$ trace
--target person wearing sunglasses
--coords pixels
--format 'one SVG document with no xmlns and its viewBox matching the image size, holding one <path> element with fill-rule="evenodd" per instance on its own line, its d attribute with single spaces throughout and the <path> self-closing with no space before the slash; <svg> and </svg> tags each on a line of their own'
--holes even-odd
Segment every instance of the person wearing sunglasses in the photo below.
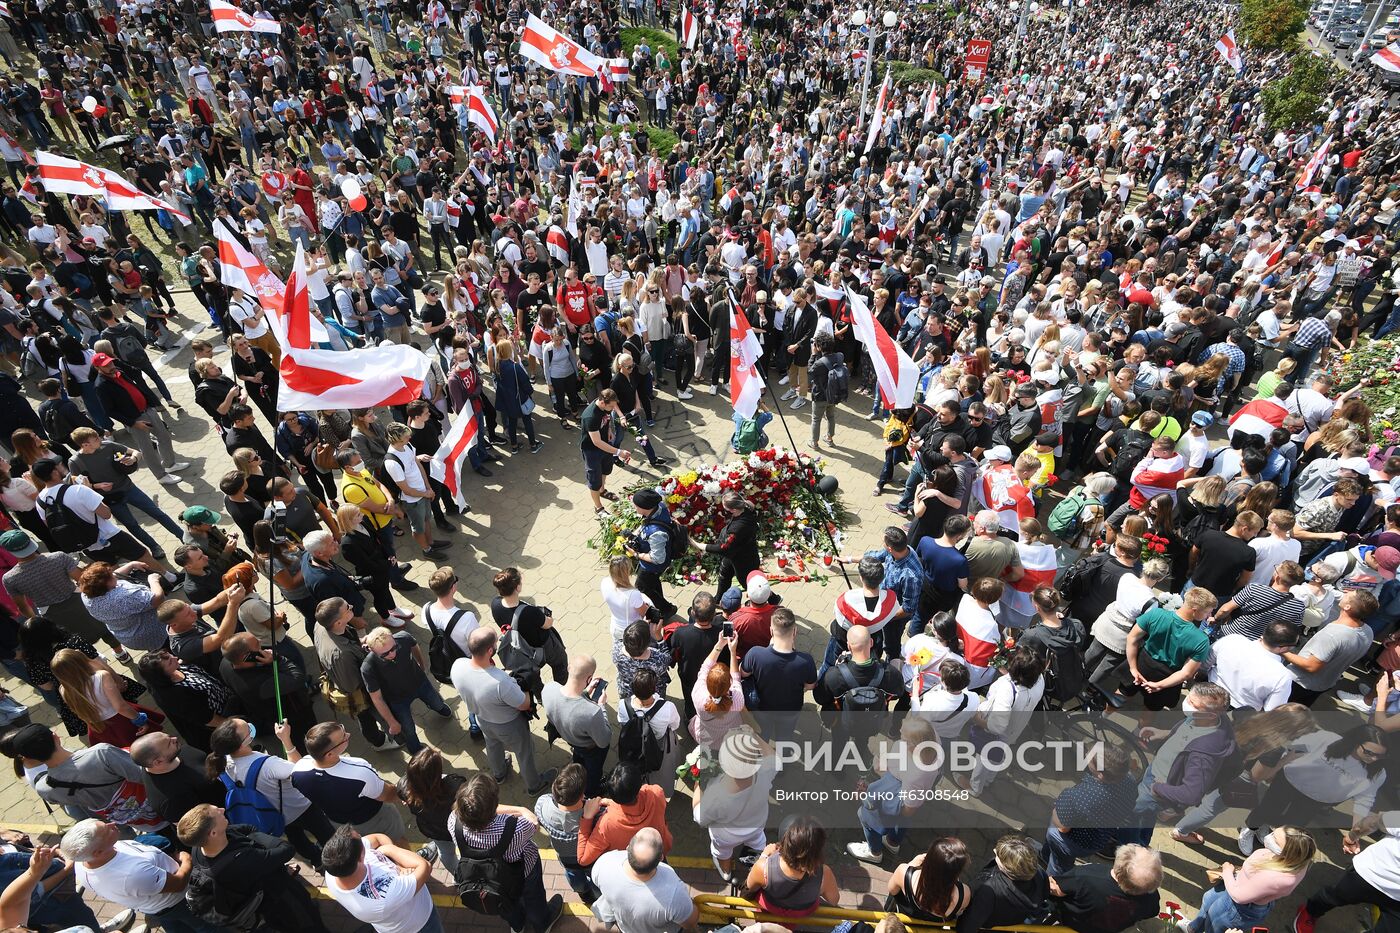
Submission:
<svg viewBox="0 0 1400 933">
<path fill-rule="evenodd" d="M 450 719 L 452 714 L 435 686 L 426 675 L 427 665 L 421 649 L 411 634 L 381 626 L 371 631 L 364 641 L 369 653 L 361 663 L 361 674 L 371 702 L 385 723 L 389 735 L 413 755 L 424 747 L 418 737 L 412 710 L 414 700 L 421 700 L 441 718 Z"/>
</svg>

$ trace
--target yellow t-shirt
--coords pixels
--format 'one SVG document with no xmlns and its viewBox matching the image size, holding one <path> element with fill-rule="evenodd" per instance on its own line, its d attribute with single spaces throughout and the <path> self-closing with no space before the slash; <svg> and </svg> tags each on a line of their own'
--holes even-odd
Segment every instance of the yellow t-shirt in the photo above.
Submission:
<svg viewBox="0 0 1400 933">
<path fill-rule="evenodd" d="M 388 500 L 373 477 L 367 472 L 358 475 L 345 470 L 342 477 L 341 488 L 341 498 L 344 502 L 360 506 L 365 516 L 365 521 L 372 527 L 376 529 L 382 528 L 393 520 L 391 515 L 365 510 L 365 504 L 380 506 L 386 505 Z"/>
</svg>

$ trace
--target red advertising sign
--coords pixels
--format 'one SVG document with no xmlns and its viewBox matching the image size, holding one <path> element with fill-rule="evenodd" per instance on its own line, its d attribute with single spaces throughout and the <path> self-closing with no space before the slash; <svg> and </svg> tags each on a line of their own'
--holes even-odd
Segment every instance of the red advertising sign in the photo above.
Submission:
<svg viewBox="0 0 1400 933">
<path fill-rule="evenodd" d="M 985 78 L 987 69 L 990 59 L 992 44 L 990 40 L 980 39 L 970 39 L 967 45 L 963 78 L 975 82 L 980 82 Z"/>
</svg>

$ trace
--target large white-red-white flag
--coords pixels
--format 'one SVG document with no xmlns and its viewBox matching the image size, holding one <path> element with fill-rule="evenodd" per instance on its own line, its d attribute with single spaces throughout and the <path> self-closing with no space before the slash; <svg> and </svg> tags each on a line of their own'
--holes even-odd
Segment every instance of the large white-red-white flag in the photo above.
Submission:
<svg viewBox="0 0 1400 933">
<path fill-rule="evenodd" d="M 165 210 L 188 226 L 192 222 L 189 216 L 161 198 L 144 193 L 120 174 L 104 168 L 44 151 L 37 151 L 34 155 L 45 190 L 55 193 L 88 195 L 105 198 L 108 208 L 114 210 Z"/>
<path fill-rule="evenodd" d="M 432 458 L 429 469 L 430 475 L 446 487 L 459 507 L 467 507 L 461 481 L 464 466 L 469 460 L 469 451 L 479 444 L 479 423 L 472 406 L 468 405 L 458 415 Z"/>
<path fill-rule="evenodd" d="M 1370 62 L 1377 67 L 1390 72 L 1400 72 L 1400 42 L 1392 43 L 1377 51 L 1370 57 Z"/>
<path fill-rule="evenodd" d="M 558 224 L 552 224 L 547 232 L 546 239 L 546 245 L 550 257 L 560 264 L 566 266 L 570 263 L 570 247 L 568 235 Z"/>
<path fill-rule="evenodd" d="M 699 31 L 699 19 L 688 6 L 682 10 L 681 25 L 681 41 L 688 50 L 693 50 L 698 39 Z"/>
<path fill-rule="evenodd" d="M 468 120 L 473 125 L 477 126 L 487 137 L 491 143 L 495 143 L 499 126 L 499 122 L 483 88 L 479 86 L 467 87 L 464 102 L 466 107 Z"/>
<path fill-rule="evenodd" d="M 208 0 L 214 28 L 217 33 L 234 32 L 253 32 L 269 34 L 281 34 L 281 24 L 274 19 L 255 16 L 224 0 Z"/>
<path fill-rule="evenodd" d="M 344 351 L 312 349 L 310 302 L 307 286 L 304 248 L 300 242 L 285 292 L 279 321 L 285 329 L 284 351 L 279 370 L 278 411 L 371 408 L 406 404 L 419 397 L 431 366 L 429 358 L 409 345 L 390 345 Z"/>
<path fill-rule="evenodd" d="M 919 367 L 906 352 L 874 318 L 864 298 L 854 291 L 846 291 L 846 295 L 851 312 L 853 328 L 858 340 L 865 346 L 873 364 L 882 399 L 883 407 L 887 410 L 910 408 L 915 404 L 915 395 L 919 379 Z"/>
<path fill-rule="evenodd" d="M 735 412 L 746 418 L 754 418 L 763 388 L 762 379 L 757 369 L 757 363 L 762 351 L 758 340 L 745 316 L 730 297 L 730 387 L 731 401 Z"/>
<path fill-rule="evenodd" d="M 283 318 L 285 285 L 272 271 L 233 234 L 222 219 L 216 219 L 213 226 L 220 269 L 220 282 L 228 287 L 239 289 L 256 300 L 264 310 L 274 336 L 285 350 L 287 343 L 286 327 Z M 329 334 L 323 322 L 313 316 L 309 323 L 312 342 L 322 343 L 329 342 Z"/>
<path fill-rule="evenodd" d="M 891 82 L 891 75 L 888 69 L 880 87 L 870 120 L 864 150 L 867 154 L 874 144 L 884 126 L 889 103 Z"/>
<path fill-rule="evenodd" d="M 552 71 L 584 77 L 598 77 L 605 65 L 605 60 L 586 49 L 578 43 L 556 30 L 532 13 L 528 16 L 520 44 L 520 52 L 522 56 Z"/>
<path fill-rule="evenodd" d="M 1216 41 L 1215 46 L 1216 50 L 1233 70 L 1239 73 L 1244 71 L 1244 63 L 1243 58 L 1234 36 L 1233 29 L 1229 30 Z"/>
<path fill-rule="evenodd" d="M 608 59 L 608 76 L 612 83 L 617 84 L 625 83 L 630 81 L 630 59 L 624 58 Z"/>
<path fill-rule="evenodd" d="M 1296 184 L 1297 190 L 1303 190 L 1312 186 L 1314 178 L 1326 159 L 1330 148 L 1331 136 L 1329 135 L 1312 155 L 1305 166 Z"/>
<path fill-rule="evenodd" d="M 927 123 L 932 121 L 936 116 L 939 110 L 939 95 L 937 86 L 931 83 L 929 89 L 922 118 L 922 122 Z"/>
</svg>

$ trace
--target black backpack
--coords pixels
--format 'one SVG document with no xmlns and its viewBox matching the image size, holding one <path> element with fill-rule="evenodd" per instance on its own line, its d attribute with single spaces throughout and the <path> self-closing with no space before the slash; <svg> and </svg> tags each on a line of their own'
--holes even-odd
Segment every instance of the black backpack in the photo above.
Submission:
<svg viewBox="0 0 1400 933">
<path fill-rule="evenodd" d="M 1133 470 L 1138 464 L 1150 451 L 1154 440 L 1151 436 L 1141 432 L 1136 432 L 1124 440 L 1110 469 L 1111 474 L 1122 483 L 1127 483 L 1130 479 Z"/>
<path fill-rule="evenodd" d="M 841 354 L 837 354 L 831 362 L 828 371 L 824 388 L 825 402 L 829 404 L 834 404 L 846 401 L 849 396 L 849 371 L 845 364 Z"/>
<path fill-rule="evenodd" d="M 618 742 L 618 760 L 635 762 L 645 774 L 659 769 L 669 748 L 670 737 L 668 733 L 665 748 L 650 725 L 651 721 L 664 705 L 664 701 L 658 698 L 645 714 L 638 715 L 635 710 L 620 730 Z"/>
<path fill-rule="evenodd" d="M 49 437 L 65 444 L 70 443 L 71 435 L 78 425 L 71 424 L 69 418 L 61 412 L 60 407 L 62 403 L 58 400 L 49 400 L 41 405 L 39 412 L 41 422 Z"/>
<path fill-rule="evenodd" d="M 849 731 L 853 731 L 859 719 L 859 714 L 881 712 L 886 711 L 888 700 L 888 693 L 874 684 L 862 685 L 856 680 L 849 663 L 842 663 L 834 669 L 844 686 L 844 691 L 836 697 L 841 713 L 842 725 Z"/>
<path fill-rule="evenodd" d="M 240 900 L 220 895 L 217 872 L 213 864 L 196 848 L 193 864 L 185 892 L 185 903 L 193 915 L 211 926 L 239 933 L 248 933 L 261 925 L 260 908 L 264 898 L 264 891 L 258 891 L 252 896 Z M 241 837 L 235 833 L 233 843 Z"/>
<path fill-rule="evenodd" d="M 451 667 L 455 661 L 463 656 L 459 647 L 452 639 L 453 632 L 460 619 L 468 610 L 463 608 L 455 611 L 444 630 L 439 630 L 427 620 L 431 633 L 428 651 L 429 671 L 440 684 L 451 685 Z"/>
<path fill-rule="evenodd" d="M 85 520 L 63 502 L 67 492 L 73 487 L 66 483 L 61 486 L 51 502 L 51 507 L 45 509 L 45 519 L 51 537 L 61 550 L 71 553 L 82 551 L 98 542 L 99 534 L 96 523 Z"/>
<path fill-rule="evenodd" d="M 1102 552 L 1074 562 L 1066 569 L 1060 578 L 1058 585 L 1062 598 L 1071 603 L 1083 597 L 1092 591 L 1093 585 L 1098 579 L 1100 569 L 1108 558 L 1108 554 Z"/>
<path fill-rule="evenodd" d="M 505 855 L 513 841 L 518 818 L 511 816 L 506 819 L 499 841 L 491 849 L 481 850 L 467 846 L 459 827 L 454 833 L 459 859 L 454 877 L 459 897 L 464 907 L 476 913 L 499 916 L 503 906 L 518 901 L 524 890 L 524 859 L 512 863 L 506 860 Z"/>
</svg>

